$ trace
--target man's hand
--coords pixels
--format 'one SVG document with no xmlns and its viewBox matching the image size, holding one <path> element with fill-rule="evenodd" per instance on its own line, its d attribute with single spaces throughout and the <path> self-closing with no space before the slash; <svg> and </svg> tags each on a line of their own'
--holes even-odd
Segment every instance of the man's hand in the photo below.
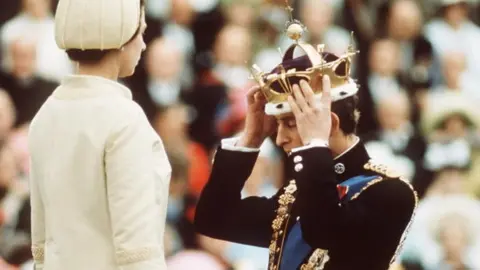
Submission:
<svg viewBox="0 0 480 270">
<path fill-rule="evenodd" d="M 245 124 L 244 131 L 242 135 L 237 144 L 239 146 L 254 148 L 259 148 L 265 139 L 266 138 L 274 133 L 276 129 L 276 123 L 274 117 L 265 114 L 265 105 L 267 102 L 265 96 L 260 92 L 260 88 L 257 86 L 250 89 L 247 94 L 248 107 Z"/>
<path fill-rule="evenodd" d="M 302 80 L 300 83 L 300 87 L 297 85 L 293 85 L 294 97 L 289 96 L 288 101 L 295 117 L 298 131 L 304 145 L 308 145 L 313 139 L 319 139 L 327 141 L 329 140 L 331 129 L 331 99 L 330 90 L 331 86 L 329 76 L 323 76 L 323 90 L 320 102 L 315 100 L 315 96 L 310 85 L 306 81 Z"/>
</svg>

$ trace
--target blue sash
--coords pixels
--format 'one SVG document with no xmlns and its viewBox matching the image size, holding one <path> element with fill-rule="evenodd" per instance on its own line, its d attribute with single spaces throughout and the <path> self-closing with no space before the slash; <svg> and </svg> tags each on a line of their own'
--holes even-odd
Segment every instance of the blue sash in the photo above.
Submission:
<svg viewBox="0 0 480 270">
<path fill-rule="evenodd" d="M 280 265 L 280 270 L 289 270 L 298 269 L 305 260 L 313 251 L 312 247 L 311 247 L 304 241 L 301 230 L 300 221 L 297 221 L 291 229 L 288 235 L 285 243 L 283 249 L 282 257 Z M 376 179 L 379 176 L 356 176 L 345 181 L 339 185 L 348 187 L 347 195 L 341 200 L 350 200 L 353 195 L 357 193 L 368 183 L 372 180 Z"/>
</svg>

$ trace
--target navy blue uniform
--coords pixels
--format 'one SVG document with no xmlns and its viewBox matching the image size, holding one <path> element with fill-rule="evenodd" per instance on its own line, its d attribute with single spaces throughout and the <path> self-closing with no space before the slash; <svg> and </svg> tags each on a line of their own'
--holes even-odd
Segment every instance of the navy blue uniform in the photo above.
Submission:
<svg viewBox="0 0 480 270">
<path fill-rule="evenodd" d="M 417 203 L 417 197 L 410 184 L 386 167 L 371 161 L 362 143 L 358 144 L 335 160 L 328 148 L 315 147 L 293 153 L 289 156 L 287 165 L 292 180 L 272 198 L 258 197 L 241 198 L 241 191 L 255 163 L 258 153 L 239 152 L 219 149 L 216 155 L 210 179 L 203 192 L 197 207 L 195 223 L 198 232 L 214 238 L 262 247 L 270 248 L 269 270 L 321 269 L 328 270 L 387 270 L 403 240 Z"/>
</svg>

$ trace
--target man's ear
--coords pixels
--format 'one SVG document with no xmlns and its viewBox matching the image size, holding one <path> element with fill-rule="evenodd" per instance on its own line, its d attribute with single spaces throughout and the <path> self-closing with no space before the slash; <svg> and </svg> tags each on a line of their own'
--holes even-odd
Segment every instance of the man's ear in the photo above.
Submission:
<svg viewBox="0 0 480 270">
<path fill-rule="evenodd" d="M 340 121 L 339 117 L 335 113 L 331 112 L 331 121 L 332 123 L 330 135 L 331 137 L 334 133 L 341 132 L 340 127 Z"/>
</svg>

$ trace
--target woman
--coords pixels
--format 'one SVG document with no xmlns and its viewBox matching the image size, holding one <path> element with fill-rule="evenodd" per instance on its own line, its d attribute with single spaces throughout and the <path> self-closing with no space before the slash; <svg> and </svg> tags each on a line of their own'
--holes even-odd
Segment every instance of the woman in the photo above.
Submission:
<svg viewBox="0 0 480 270">
<path fill-rule="evenodd" d="M 142 109 L 132 101 L 132 95 L 130 90 L 115 81 L 119 78 L 132 75 L 145 46 L 142 35 L 146 28 L 143 0 L 60 0 L 56 11 L 56 42 L 77 64 L 77 73 L 66 78 L 45 103 L 32 121 L 29 137 L 31 156 L 32 251 L 37 270 L 83 270 L 87 269 L 110 270 L 139 270 L 166 269 L 163 248 L 163 238 L 166 215 L 166 207 L 171 169 L 161 141 L 150 125 Z"/>
</svg>

